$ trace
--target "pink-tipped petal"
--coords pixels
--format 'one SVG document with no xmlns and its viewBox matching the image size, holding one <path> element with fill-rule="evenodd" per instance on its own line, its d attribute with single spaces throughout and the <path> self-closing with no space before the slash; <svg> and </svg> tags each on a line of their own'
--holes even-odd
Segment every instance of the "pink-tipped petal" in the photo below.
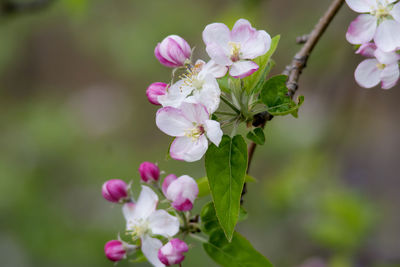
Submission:
<svg viewBox="0 0 400 267">
<path fill-rule="evenodd" d="M 375 44 L 376 42 L 377 47 L 385 52 L 391 52 L 395 50 L 400 47 L 400 23 L 394 20 L 386 20 L 379 24 L 374 37 Z"/>
<path fill-rule="evenodd" d="M 400 76 L 398 63 L 397 62 L 392 64 L 386 65 L 385 69 L 381 72 L 381 76 L 382 84 L 381 83 L 382 89 L 389 89 L 395 86 L 399 80 L 399 76 Z"/>
<path fill-rule="evenodd" d="M 177 176 L 173 174 L 169 174 L 171 175 L 166 176 L 163 182 L 162 186 L 162 190 L 164 195 L 167 196 L 167 191 L 169 186 L 173 181 L 177 179 Z"/>
<path fill-rule="evenodd" d="M 253 28 L 248 20 L 244 19 L 238 19 L 232 29 L 231 33 L 231 37 L 230 39 L 234 42 L 242 43 L 253 37 L 253 36 L 257 31 Z"/>
<path fill-rule="evenodd" d="M 170 150 L 170 155 L 173 159 L 186 161 L 189 162 L 193 162 L 201 159 L 206 152 L 208 147 L 208 143 L 207 139 L 205 135 L 201 135 L 197 140 L 194 140 L 190 137 L 185 136 L 176 138 L 171 145 Z"/>
<path fill-rule="evenodd" d="M 126 250 L 122 242 L 118 240 L 111 240 L 106 243 L 104 249 L 106 257 L 111 261 L 115 261 L 113 262 L 119 261 L 125 258 L 126 256 Z"/>
<path fill-rule="evenodd" d="M 126 183 L 122 180 L 118 179 L 112 179 L 105 182 L 102 187 L 102 194 L 105 199 L 111 202 L 116 202 L 114 203 L 120 202 L 127 198 L 128 194 L 128 187 Z"/>
<path fill-rule="evenodd" d="M 168 84 L 160 82 L 155 82 L 157 83 L 153 83 L 148 87 L 146 91 L 146 95 L 150 103 L 154 105 L 161 105 L 158 100 L 158 97 L 166 94 L 166 89 L 167 91 Z"/>
<path fill-rule="evenodd" d="M 379 62 L 375 59 L 366 59 L 359 64 L 355 71 L 355 79 L 358 84 L 362 87 L 367 88 L 371 88 L 377 85 L 378 85 L 381 80 L 381 71 L 378 67 Z"/>
<path fill-rule="evenodd" d="M 356 52 L 356 54 L 361 54 L 362 56 L 369 57 L 373 57 L 375 56 L 374 53 L 377 48 L 375 44 L 376 43 L 371 42 L 370 43 L 366 43 L 361 45 Z"/>
<path fill-rule="evenodd" d="M 270 35 L 266 32 L 262 30 L 258 31 L 254 34 L 254 35 L 244 42 L 242 44 L 241 50 L 241 54 L 240 58 L 245 59 L 253 59 L 260 56 L 265 54 L 270 48 L 271 44 L 271 39 Z"/>
<path fill-rule="evenodd" d="M 142 163 L 141 163 L 138 170 L 141 177 L 141 181 L 147 183 L 155 181 L 158 181 L 160 174 L 160 170 L 158 166 L 154 163 L 150 162 L 144 162 Z"/>
<path fill-rule="evenodd" d="M 158 256 L 161 262 L 168 266 L 179 264 L 183 261 L 185 257 L 183 253 L 187 252 L 189 248 L 185 242 L 179 239 L 176 238 L 171 240 L 161 248 L 158 252 Z"/>
<path fill-rule="evenodd" d="M 259 69 L 259 67 L 255 62 L 247 60 L 245 61 L 238 61 L 233 64 L 230 68 L 229 73 L 232 77 L 237 78 L 243 78 L 249 76 Z"/>
<path fill-rule="evenodd" d="M 178 67 L 180 67 L 177 64 L 170 61 L 163 57 L 163 56 L 160 51 L 160 49 L 161 43 L 158 43 L 156 47 L 154 52 L 155 56 L 159 61 L 159 62 L 165 66 L 173 68 Z"/>
<path fill-rule="evenodd" d="M 352 21 L 348 28 L 348 30 L 346 34 L 346 39 L 352 44 L 360 44 L 367 43 L 372 40 L 375 34 L 377 26 L 377 20 L 374 16 L 367 14 L 360 14 L 356 19 Z"/>
<path fill-rule="evenodd" d="M 183 175 L 171 183 L 167 191 L 166 195 L 168 199 L 172 201 L 172 206 L 176 209 L 180 211 L 187 211 L 192 209 L 195 200 L 199 192 L 198 186 L 195 180 L 189 176 Z"/>
<path fill-rule="evenodd" d="M 165 107 L 158 110 L 156 116 L 156 124 L 159 129 L 168 135 L 173 136 L 184 136 L 187 129 L 191 129 L 193 126 L 192 121 L 188 120 L 183 112 L 179 109 L 171 107 Z"/>
<path fill-rule="evenodd" d="M 373 10 L 372 9 L 376 7 L 376 1 L 374 0 L 346 0 L 346 2 L 351 9 L 359 13 L 368 13 Z"/>
</svg>

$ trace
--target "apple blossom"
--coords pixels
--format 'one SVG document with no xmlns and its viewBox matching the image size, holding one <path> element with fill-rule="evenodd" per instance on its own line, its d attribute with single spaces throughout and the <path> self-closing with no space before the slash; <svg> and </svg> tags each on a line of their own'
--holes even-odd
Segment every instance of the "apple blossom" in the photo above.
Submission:
<svg viewBox="0 0 400 267">
<path fill-rule="evenodd" d="M 263 30 L 257 30 L 251 26 L 250 22 L 244 19 L 239 19 L 235 24 L 231 32 L 225 24 L 221 23 L 214 23 L 206 26 L 203 32 L 203 40 L 206 45 L 206 50 L 209 56 L 218 64 L 225 66 L 229 66 L 229 74 L 236 78 L 242 78 L 250 75 L 258 70 L 259 66 L 251 60 L 266 53 L 270 49 L 271 41 L 270 35 Z"/>
<path fill-rule="evenodd" d="M 168 88 L 166 94 L 158 97 L 158 101 L 163 107 L 170 106 L 177 108 L 184 102 L 193 103 L 200 103 L 204 105 L 210 113 L 215 112 L 219 106 L 221 92 L 216 78 L 223 77 L 226 73 L 227 67 L 216 64 L 212 59 L 207 63 L 199 59 L 194 66 L 188 69 L 186 74 L 182 75 L 182 79 L 178 81 Z"/>
<path fill-rule="evenodd" d="M 105 199 L 111 202 L 116 202 L 114 203 L 120 202 L 127 198 L 128 196 L 128 186 L 123 180 L 117 179 L 112 179 L 105 182 L 102 187 L 102 194 Z"/>
<path fill-rule="evenodd" d="M 144 162 L 140 164 L 139 169 L 139 173 L 143 182 L 148 183 L 154 181 L 158 181 L 160 175 L 160 171 L 157 165 L 151 162 Z"/>
<path fill-rule="evenodd" d="M 157 112 L 156 119 L 156 123 L 159 129 L 168 135 L 176 137 L 170 147 L 170 154 L 173 159 L 191 162 L 200 160 L 205 153 L 208 147 L 208 142 L 207 138 L 216 145 L 218 146 L 221 140 L 223 134 L 219 122 L 209 119 L 209 113 L 204 105 L 198 104 L 183 103 L 179 108 L 169 107 L 160 108 Z"/>
<path fill-rule="evenodd" d="M 384 52 L 371 43 L 367 44 L 363 44 L 356 52 L 365 56 L 370 57 L 375 57 L 364 60 L 360 63 L 356 69 L 355 74 L 355 79 L 359 85 L 366 88 L 370 88 L 375 86 L 381 83 L 382 89 L 389 89 L 396 85 L 400 75 L 399 69 L 399 65 L 400 55 L 395 52 Z"/>
<path fill-rule="evenodd" d="M 182 67 L 190 60 L 191 54 L 191 49 L 188 43 L 184 39 L 179 36 L 175 35 L 170 35 L 165 38 L 162 42 L 157 45 L 154 52 L 156 57 L 160 63 L 168 67 L 176 68 L 177 67 Z"/>
<path fill-rule="evenodd" d="M 198 186 L 195 180 L 191 177 L 187 175 L 184 175 L 171 181 L 169 180 L 164 180 L 163 187 L 166 187 L 165 194 L 166 198 L 172 201 L 171 205 L 177 210 L 182 211 L 187 211 L 193 209 L 193 204 L 199 192 Z M 166 186 L 164 186 L 164 183 L 170 183 Z"/>
<path fill-rule="evenodd" d="M 167 195 L 167 190 L 169 186 L 173 181 L 177 179 L 177 176 L 173 174 L 169 174 L 171 175 L 167 175 L 164 179 L 163 183 L 162 184 L 162 191 L 165 196 Z"/>
<path fill-rule="evenodd" d="M 153 83 L 147 88 L 146 93 L 146 95 L 150 103 L 154 105 L 161 105 L 158 101 L 158 96 L 167 94 L 166 93 L 166 89 L 167 91 L 168 84 L 160 82 L 155 82 L 157 83 Z"/>
<path fill-rule="evenodd" d="M 347 32 L 346 37 L 349 42 L 353 44 L 362 44 L 370 42 L 372 39 L 376 43 L 377 47 L 385 52 L 391 52 L 400 47 L 400 3 L 394 4 L 397 0 L 346 0 L 346 1 L 350 8 L 359 13 L 366 13 L 358 16 L 350 25 Z"/>
<path fill-rule="evenodd" d="M 105 254 L 108 259 L 112 261 L 119 261 L 125 258 L 126 258 L 127 254 L 128 253 L 136 248 L 136 246 L 128 244 L 122 241 L 118 240 L 111 240 L 106 243 L 104 248 Z"/>
<path fill-rule="evenodd" d="M 178 233 L 180 224 L 178 218 L 171 215 L 164 210 L 155 210 L 158 202 L 158 197 L 156 193 L 147 186 L 142 186 L 142 189 L 138 199 L 135 205 L 125 204 L 123 207 L 123 213 L 126 220 L 126 229 L 132 236 L 133 240 L 141 239 L 141 250 L 150 263 L 157 267 L 164 267 L 164 265 L 158 258 L 158 251 L 162 246 L 162 242 L 158 239 L 151 236 L 158 235 L 169 238 Z"/>
<path fill-rule="evenodd" d="M 177 238 L 171 240 L 162 247 L 160 249 L 158 252 L 158 257 L 162 263 L 163 263 L 168 266 L 169 266 L 181 263 L 184 259 L 186 257 L 182 254 L 186 252 L 187 252 L 189 248 L 185 242 Z"/>
</svg>

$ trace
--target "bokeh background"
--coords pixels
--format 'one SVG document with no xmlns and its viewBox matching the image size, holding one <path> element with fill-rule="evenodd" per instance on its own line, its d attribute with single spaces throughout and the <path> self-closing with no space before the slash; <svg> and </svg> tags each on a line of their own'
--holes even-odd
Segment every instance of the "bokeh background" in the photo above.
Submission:
<svg viewBox="0 0 400 267">
<path fill-rule="evenodd" d="M 295 38 L 310 31 L 329 4 L 330 0 L 210 0 L 200 1 L 166 0 L 139 1 L 133 0 L 56 0 L 45 9 L 16 15 L 1 14 L 0 25 L 0 265 L 7 267 L 32 266 L 113 266 L 103 255 L 103 244 L 123 231 L 125 223 L 119 206 L 108 203 L 101 197 L 101 184 L 110 177 L 133 181 L 134 191 L 139 187 L 137 168 L 142 161 L 155 161 L 166 173 L 187 174 L 199 178 L 205 175 L 203 163 L 184 163 L 165 159 L 170 138 L 157 129 L 154 120 L 156 108 L 147 102 L 144 91 L 151 82 L 170 80 L 170 70 L 160 65 L 153 55 L 154 46 L 166 36 L 173 33 L 184 37 L 195 49 L 195 57 L 207 58 L 201 38 L 202 29 L 211 22 L 224 22 L 231 26 L 240 17 L 248 18 L 257 28 L 266 30 L 273 36 L 281 33 L 281 41 L 274 58 L 277 64 L 272 74 L 280 73 L 298 49 Z M 251 172 L 259 181 L 249 185 L 244 205 L 249 214 L 248 220 L 239 224 L 238 230 L 278 267 L 301 267 L 399 266 L 400 252 L 399 179 L 400 133 L 400 86 L 387 91 L 377 88 L 366 90 L 357 86 L 353 77 L 354 69 L 362 59 L 345 40 L 346 27 L 356 15 L 345 5 L 316 48 L 301 78 L 299 93 L 306 97 L 297 119 L 288 117 L 275 119 L 266 126 L 267 144 L 257 149 Z M 206 257 L 199 243 L 192 241 L 193 248 L 182 266 L 217 266 Z M 129 266 L 128 261 L 118 266 Z M 132 266 L 150 266 L 145 263 Z"/>
</svg>

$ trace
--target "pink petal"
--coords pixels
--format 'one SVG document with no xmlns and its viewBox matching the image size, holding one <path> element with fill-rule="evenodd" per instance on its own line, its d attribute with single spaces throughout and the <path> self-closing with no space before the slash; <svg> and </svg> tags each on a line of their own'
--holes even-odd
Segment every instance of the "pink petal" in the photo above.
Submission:
<svg viewBox="0 0 400 267">
<path fill-rule="evenodd" d="M 394 19 L 398 22 L 400 22 L 400 2 L 396 4 L 395 4 L 390 12 L 390 13 Z"/>
<path fill-rule="evenodd" d="M 247 60 L 245 61 L 238 61 L 233 64 L 230 68 L 229 73 L 232 77 L 237 78 L 243 78 L 248 76 L 257 71 L 259 67 L 256 63 L 252 61 Z"/>
<path fill-rule="evenodd" d="M 354 20 L 353 20 L 349 26 L 346 36 L 347 40 L 352 44 L 361 44 L 366 43 L 372 40 L 376 31 L 377 23 L 377 21 L 375 17 L 371 15 L 367 14 L 361 14 Z"/>
<path fill-rule="evenodd" d="M 346 2 L 351 9 L 359 13 L 369 13 L 372 9 L 372 8 L 376 7 L 376 1 L 374 0 L 346 0 Z"/>
<path fill-rule="evenodd" d="M 382 84 L 381 83 L 382 89 L 389 89 L 395 86 L 399 79 L 400 74 L 399 69 L 398 63 L 397 62 L 393 64 L 386 65 L 385 69 L 381 72 L 381 76 Z"/>
<path fill-rule="evenodd" d="M 173 181 L 177 179 L 177 176 L 173 174 L 169 174 L 171 175 L 166 176 L 162 184 L 162 190 L 165 196 L 167 196 L 167 191 L 169 186 Z"/>
<path fill-rule="evenodd" d="M 356 54 L 361 54 L 362 56 L 369 57 L 374 57 L 374 53 L 376 49 L 376 47 L 375 43 L 371 42 L 372 43 L 368 43 L 362 44 L 356 52 Z"/>
<path fill-rule="evenodd" d="M 241 43 L 246 41 L 250 38 L 252 38 L 254 34 L 258 31 L 251 26 L 250 22 L 245 19 L 239 19 L 235 24 L 233 28 L 232 29 L 230 36 L 231 36 L 231 41 Z"/>
<path fill-rule="evenodd" d="M 192 140 L 192 138 L 184 136 L 176 138 L 171 145 L 170 150 L 170 154 L 173 159 L 179 160 L 183 160 L 189 162 L 193 162 L 201 159 L 207 150 L 208 146 L 208 142 L 206 137 L 203 135 L 196 140 Z"/>
<path fill-rule="evenodd" d="M 375 59 L 366 59 L 359 64 L 355 71 L 355 79 L 358 84 L 362 87 L 367 88 L 371 88 L 377 85 L 381 80 L 380 76 L 381 74 L 381 70 L 379 70 L 377 66 L 380 63 Z"/>
<path fill-rule="evenodd" d="M 158 110 L 156 116 L 156 124 L 159 129 L 168 135 L 173 136 L 184 136 L 187 129 L 193 128 L 192 121 L 188 120 L 184 114 L 180 109 L 171 107 L 165 107 Z"/>
<path fill-rule="evenodd" d="M 172 182 L 168 188 L 167 193 L 167 197 L 168 199 L 173 201 L 177 199 L 179 197 L 187 198 L 188 199 L 192 202 L 194 202 L 199 192 L 198 186 L 195 180 L 191 177 L 187 175 L 185 175 L 181 176 Z"/>
<path fill-rule="evenodd" d="M 160 49 L 161 44 L 159 42 L 156 47 L 154 52 L 155 56 L 160 62 L 162 64 L 168 67 L 178 67 L 179 65 L 175 64 L 177 63 L 172 62 L 167 59 L 161 54 Z"/>
<path fill-rule="evenodd" d="M 253 36 L 243 43 L 241 49 L 240 48 L 241 54 L 240 58 L 245 59 L 253 59 L 257 57 L 265 54 L 270 48 L 271 43 L 271 39 L 270 35 L 266 32 L 262 30 L 261 31 L 257 31 Z"/>
<path fill-rule="evenodd" d="M 375 44 L 376 42 L 377 47 L 385 52 L 390 52 L 395 50 L 400 47 L 400 23 L 394 20 L 386 20 L 381 23 L 380 24 L 377 29 L 374 38 Z"/>
</svg>

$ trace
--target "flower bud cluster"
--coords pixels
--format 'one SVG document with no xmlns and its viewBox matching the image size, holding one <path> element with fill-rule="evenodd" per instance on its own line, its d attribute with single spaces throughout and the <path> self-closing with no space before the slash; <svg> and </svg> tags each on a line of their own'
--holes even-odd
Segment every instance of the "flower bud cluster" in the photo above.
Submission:
<svg viewBox="0 0 400 267">
<path fill-rule="evenodd" d="M 143 162 L 138 169 L 142 184 L 139 196 L 136 200 L 130 191 L 130 186 L 126 184 L 123 180 L 115 179 L 107 181 L 103 184 L 102 191 L 103 197 L 110 202 L 122 204 L 122 212 L 126 222 L 126 233 L 129 240 L 122 240 L 120 237 L 116 240 L 108 241 L 105 245 L 104 249 L 106 257 L 110 260 L 115 262 L 125 259 L 131 254 L 137 250 L 141 250 L 143 254 L 152 265 L 158 267 L 168 266 L 178 264 L 184 260 L 184 253 L 188 251 L 188 247 L 185 242 L 177 238 L 172 238 L 182 231 L 188 231 L 188 229 L 179 226 L 189 224 L 189 213 L 192 208 L 199 191 L 196 181 L 188 175 L 178 177 L 174 174 L 170 174 L 165 177 L 162 183 L 160 181 L 161 172 L 158 166 L 151 162 Z M 161 209 L 157 209 L 158 203 L 166 203 L 168 207 Z M 159 197 L 165 198 L 165 200 L 159 201 Z M 160 194 L 155 194 L 157 190 Z"/>
<path fill-rule="evenodd" d="M 355 52 L 369 58 L 360 63 L 356 69 L 355 74 L 355 78 L 358 84 L 365 88 L 371 88 L 380 84 L 382 89 L 390 89 L 396 85 L 400 77 L 399 65 L 400 61 L 400 57 L 399 53 L 400 47 L 400 3 L 396 0 L 366 0 L 362 1 L 356 0 L 346 0 L 349 7 L 356 12 L 361 13 L 350 25 L 346 34 L 347 40 L 352 44 L 359 46 L 359 49 Z"/>
</svg>

